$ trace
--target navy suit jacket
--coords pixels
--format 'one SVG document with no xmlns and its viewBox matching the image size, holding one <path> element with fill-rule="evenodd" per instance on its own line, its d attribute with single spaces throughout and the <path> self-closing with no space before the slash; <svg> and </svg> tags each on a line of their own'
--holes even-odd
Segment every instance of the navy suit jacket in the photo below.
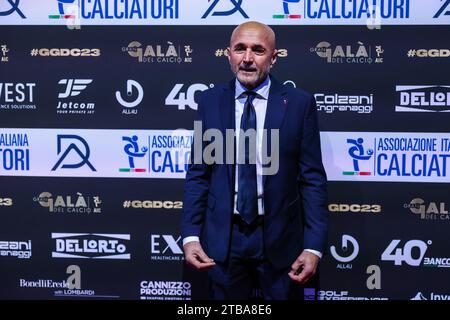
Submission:
<svg viewBox="0 0 450 320">
<path fill-rule="evenodd" d="M 326 182 L 326 175 L 322 164 L 316 106 L 313 96 L 301 90 L 280 84 L 272 76 L 264 125 L 264 129 L 279 129 L 279 169 L 276 174 L 263 176 L 264 226 L 264 241 L 267 257 L 274 267 L 281 269 L 291 265 L 304 248 L 312 249 L 324 252 L 327 238 L 328 212 L 326 208 L 327 199 Z M 217 262 L 225 262 L 229 251 L 234 201 L 235 169 L 234 164 L 196 164 L 192 160 L 186 176 L 181 229 L 182 237 L 198 236 L 206 254 Z M 201 120 L 203 131 L 212 128 L 221 130 L 225 138 L 225 129 L 235 129 L 235 79 L 227 85 L 217 86 L 203 92 L 198 105 L 197 120 Z M 203 148 L 209 143 L 203 142 Z"/>
</svg>

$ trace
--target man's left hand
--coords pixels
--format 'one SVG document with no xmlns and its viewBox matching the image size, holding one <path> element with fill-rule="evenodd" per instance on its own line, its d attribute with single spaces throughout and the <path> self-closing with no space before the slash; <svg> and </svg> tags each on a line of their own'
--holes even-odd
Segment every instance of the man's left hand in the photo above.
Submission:
<svg viewBox="0 0 450 320">
<path fill-rule="evenodd" d="M 316 272 L 317 266 L 319 262 L 320 258 L 316 255 L 312 253 L 307 251 L 303 251 L 300 255 L 294 262 L 291 266 L 291 270 L 288 274 L 291 279 L 296 282 L 303 284 L 311 278 Z"/>
</svg>

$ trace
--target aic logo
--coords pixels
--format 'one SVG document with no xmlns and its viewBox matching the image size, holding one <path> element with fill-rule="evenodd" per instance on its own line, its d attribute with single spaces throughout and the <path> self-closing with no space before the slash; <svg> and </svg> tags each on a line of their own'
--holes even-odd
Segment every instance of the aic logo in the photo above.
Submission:
<svg viewBox="0 0 450 320">
<path fill-rule="evenodd" d="M 414 86 L 399 85 L 395 87 L 398 94 L 398 103 L 395 108 L 395 112 L 450 112 L 450 85 L 436 85 Z"/>
<path fill-rule="evenodd" d="M 343 256 L 339 254 L 335 246 L 333 245 L 329 248 L 332 255 L 336 260 L 340 262 L 347 263 L 353 261 L 357 256 L 359 252 L 359 245 L 356 239 L 350 235 L 344 234 L 342 237 L 341 251 L 346 255 Z M 338 264 L 336 268 L 343 269 L 351 269 L 353 265 L 349 264 Z M 349 248 L 351 243 L 351 249 Z"/>
<path fill-rule="evenodd" d="M 235 12 L 239 12 L 244 18 L 249 18 L 249 17 L 246 13 L 241 7 L 243 0 L 222 0 L 222 4 L 224 2 L 230 2 L 233 6 L 234 7 L 229 10 L 225 11 L 215 11 L 211 12 L 221 0 L 213 0 L 212 4 L 211 4 L 201 18 L 204 19 L 208 17 L 208 15 L 215 16 L 228 16 L 234 14 Z M 210 0 L 208 0 L 209 3 Z"/>
<path fill-rule="evenodd" d="M 151 260 L 161 261 L 162 260 L 166 260 L 179 261 L 184 260 L 183 252 L 181 248 L 181 236 L 175 237 L 171 235 L 165 235 L 151 234 L 151 250 L 150 248 L 151 255 Z"/>
<path fill-rule="evenodd" d="M 445 1 L 438 11 L 436 13 L 433 18 L 438 18 L 442 15 L 446 16 L 450 16 L 450 10 L 447 10 L 450 4 L 450 0 L 442 0 L 440 1 Z"/>
<path fill-rule="evenodd" d="M 0 257 L 10 256 L 19 258 L 20 259 L 27 259 L 31 258 L 32 253 L 31 246 L 31 240 L 27 240 L 29 241 L 0 241 Z"/>
<path fill-rule="evenodd" d="M 0 172 L 4 171 L 8 172 L 15 171 L 30 171 L 30 154 L 28 138 L 28 134 L 16 133 L 0 133 Z"/>
<path fill-rule="evenodd" d="M 143 146 L 139 149 L 138 140 L 138 136 L 134 135 L 130 137 L 124 136 L 122 137 L 122 141 L 126 142 L 125 147 L 124 145 L 124 150 L 127 156 L 128 156 L 129 168 L 120 168 L 118 172 L 146 172 L 145 167 L 141 168 L 136 168 L 135 163 L 135 158 L 142 158 L 146 155 L 149 147 Z"/>
<path fill-rule="evenodd" d="M 51 235 L 52 239 L 55 239 L 55 248 L 52 254 L 52 258 L 81 258 L 104 259 L 130 259 L 130 253 L 127 253 L 127 243 L 130 239 L 130 234 L 106 234 L 84 233 L 52 233 Z"/>
<path fill-rule="evenodd" d="M 120 91 L 116 91 L 115 95 L 117 100 L 122 106 L 127 108 L 122 110 L 122 114 L 137 114 L 139 110 L 133 108 L 137 106 L 142 102 L 144 95 L 143 87 L 136 81 L 128 79 L 127 82 L 126 96 L 129 98 L 133 96 L 135 90 L 137 94 L 135 98 L 131 98 L 131 101 L 127 101 L 121 96 L 123 96 Z"/>
<path fill-rule="evenodd" d="M 417 215 L 420 215 L 420 219 L 429 220 L 435 220 L 439 219 L 444 220 L 450 220 L 450 216 L 449 212 L 446 208 L 446 203 L 442 202 L 426 202 L 420 198 L 415 198 L 410 201 L 410 203 L 403 204 L 404 208 L 409 208 L 411 212 Z"/>
<path fill-rule="evenodd" d="M 175 84 L 175 85 L 168 95 L 165 100 L 165 106 L 178 106 L 178 110 L 185 110 L 187 105 L 191 110 L 197 110 L 198 105 L 195 100 L 195 94 L 198 92 L 204 91 L 209 88 L 213 88 L 215 84 L 209 84 L 209 86 L 200 83 L 196 83 L 189 86 L 186 92 L 182 91 L 184 84 Z"/>
<path fill-rule="evenodd" d="M 0 12 L 0 16 L 7 16 L 15 12 L 22 18 L 25 19 L 26 17 L 23 13 L 19 8 L 20 0 L 7 0 L 11 7 L 8 10 Z"/>
<path fill-rule="evenodd" d="M 0 110 L 32 110 L 36 109 L 36 105 L 34 102 L 34 90 L 37 83 L 0 83 Z"/>
<path fill-rule="evenodd" d="M 372 149 L 368 149 L 366 155 L 363 145 L 364 141 L 362 137 L 357 139 L 347 139 L 348 144 L 353 145 L 349 148 L 348 153 L 353 160 L 353 165 L 354 171 L 344 171 L 342 175 L 362 175 L 366 176 L 371 175 L 371 171 L 360 171 L 359 161 L 366 161 L 370 159 L 374 153 Z"/>
<path fill-rule="evenodd" d="M 64 90 L 58 94 L 58 98 L 63 99 L 80 95 L 81 92 L 86 89 L 88 85 L 92 83 L 93 79 L 62 79 L 57 83 L 64 86 Z M 65 102 L 58 101 L 57 110 L 57 114 L 94 114 L 95 110 L 95 103 L 89 102 L 83 102 L 63 101 Z"/>
<path fill-rule="evenodd" d="M 67 196 L 58 195 L 54 197 L 51 193 L 47 192 L 43 192 L 37 197 L 33 198 L 33 200 L 39 203 L 43 207 L 48 208 L 49 212 L 54 213 L 84 213 L 88 214 L 93 213 L 101 213 L 101 209 L 100 205 L 102 202 L 98 196 L 88 197 L 90 196 L 85 196 L 81 193 L 77 191 L 77 196 L 65 195 Z"/>
<path fill-rule="evenodd" d="M 317 106 L 317 111 L 323 111 L 327 113 L 332 113 L 336 111 L 341 112 L 354 112 L 362 114 L 368 114 L 372 112 L 373 108 L 373 94 L 367 95 L 345 95 L 333 94 L 316 93 L 314 96 L 316 100 Z"/>
<path fill-rule="evenodd" d="M 6 44 L 2 44 L 1 46 L 0 44 L 1 56 L 0 62 L 9 62 L 9 56 L 8 58 L 7 54 L 10 50 L 7 46 Z"/>
<path fill-rule="evenodd" d="M 337 45 L 334 47 L 328 42 L 324 41 L 317 44 L 316 47 L 311 47 L 310 50 L 311 53 L 316 53 L 320 57 L 326 59 L 327 63 L 336 63 L 341 64 L 345 63 L 350 64 L 363 64 L 382 63 L 384 59 L 380 56 L 384 53 L 384 51 L 381 46 L 366 46 L 361 41 L 357 42 L 357 46 L 351 45 L 341 46 L 343 45 Z M 374 52 L 376 53 L 377 57 L 375 57 L 371 54 Z"/>
<path fill-rule="evenodd" d="M 128 53 L 132 57 L 137 58 L 137 61 L 141 63 L 191 63 L 192 59 L 191 54 L 193 53 L 193 49 L 191 49 L 190 45 L 184 45 L 184 50 L 182 50 L 180 45 L 176 46 L 171 42 L 167 40 L 167 45 L 148 45 L 143 48 L 141 43 L 137 41 L 131 41 L 127 47 L 122 47 L 122 51 Z M 184 54 L 181 52 L 184 51 Z"/>
<path fill-rule="evenodd" d="M 302 15 L 298 14 L 291 14 L 289 10 L 289 5 L 291 4 L 299 4 L 301 0 L 282 0 L 283 6 L 284 14 L 274 14 L 273 17 L 275 19 L 300 19 Z M 297 5 L 296 8 L 300 7 Z"/>
<path fill-rule="evenodd" d="M 61 154 L 63 141 L 72 141 L 67 147 L 51 170 L 54 171 L 62 164 L 61 168 L 64 169 L 74 169 L 82 167 L 86 164 L 92 171 L 96 171 L 96 170 L 89 160 L 90 154 L 90 149 L 88 144 L 85 139 L 80 136 L 76 135 L 57 135 L 57 155 Z M 81 160 L 77 163 L 63 164 L 62 163 L 73 150 L 72 154 L 75 152 Z M 78 145 L 83 146 L 84 152 L 82 152 Z M 73 157 L 70 158 L 73 159 Z"/>
</svg>

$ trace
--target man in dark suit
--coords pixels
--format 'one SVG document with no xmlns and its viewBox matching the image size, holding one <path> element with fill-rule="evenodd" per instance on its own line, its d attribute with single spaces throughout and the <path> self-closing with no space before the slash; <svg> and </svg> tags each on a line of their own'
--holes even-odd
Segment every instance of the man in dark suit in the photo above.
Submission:
<svg viewBox="0 0 450 320">
<path fill-rule="evenodd" d="M 241 128 L 236 133 L 237 147 L 223 144 L 223 155 L 236 155 L 234 163 L 193 159 L 186 176 L 183 214 L 181 226 L 186 263 L 198 270 L 208 270 L 211 283 L 211 294 L 213 299 L 247 299 L 256 283 L 265 299 L 286 299 L 295 298 L 292 294 L 315 273 L 326 244 L 328 221 L 326 183 L 326 175 L 322 164 L 315 98 L 304 91 L 280 84 L 268 73 L 277 60 L 274 31 L 269 27 L 258 22 L 247 22 L 240 25 L 233 31 L 228 52 L 231 68 L 236 77 L 230 84 L 213 88 L 202 93 L 198 106 L 198 119 L 201 123 L 201 132 L 195 132 L 193 154 L 196 143 L 201 148 L 200 153 L 208 146 L 207 139 L 195 142 L 208 129 L 220 130 L 225 138 L 227 129 Z M 277 170 L 268 170 L 263 158 L 266 142 L 273 163 Z M 243 133 L 252 131 L 256 134 L 253 140 Z M 271 138 L 264 137 L 263 130 L 268 131 Z"/>
</svg>

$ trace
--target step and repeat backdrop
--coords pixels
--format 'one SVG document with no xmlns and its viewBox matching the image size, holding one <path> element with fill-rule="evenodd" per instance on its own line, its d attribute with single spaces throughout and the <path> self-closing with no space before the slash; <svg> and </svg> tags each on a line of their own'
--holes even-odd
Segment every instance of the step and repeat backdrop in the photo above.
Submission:
<svg viewBox="0 0 450 320">
<path fill-rule="evenodd" d="M 272 74 L 280 81 L 315 94 L 320 124 L 323 159 L 329 182 L 330 231 L 328 249 L 321 262 L 319 274 L 304 287 L 304 300 L 361 300 L 384 299 L 450 300 L 449 197 L 450 169 L 450 41 L 450 1 L 392 0 L 195 0 L 41 0 L 0 0 L 0 299 L 102 299 L 191 300 L 208 298 L 207 277 L 184 266 L 179 228 L 184 183 L 198 98 L 200 92 L 232 79 L 226 50 L 233 27 L 247 20 L 259 20 L 272 26 L 276 33 L 279 57 Z"/>
</svg>

